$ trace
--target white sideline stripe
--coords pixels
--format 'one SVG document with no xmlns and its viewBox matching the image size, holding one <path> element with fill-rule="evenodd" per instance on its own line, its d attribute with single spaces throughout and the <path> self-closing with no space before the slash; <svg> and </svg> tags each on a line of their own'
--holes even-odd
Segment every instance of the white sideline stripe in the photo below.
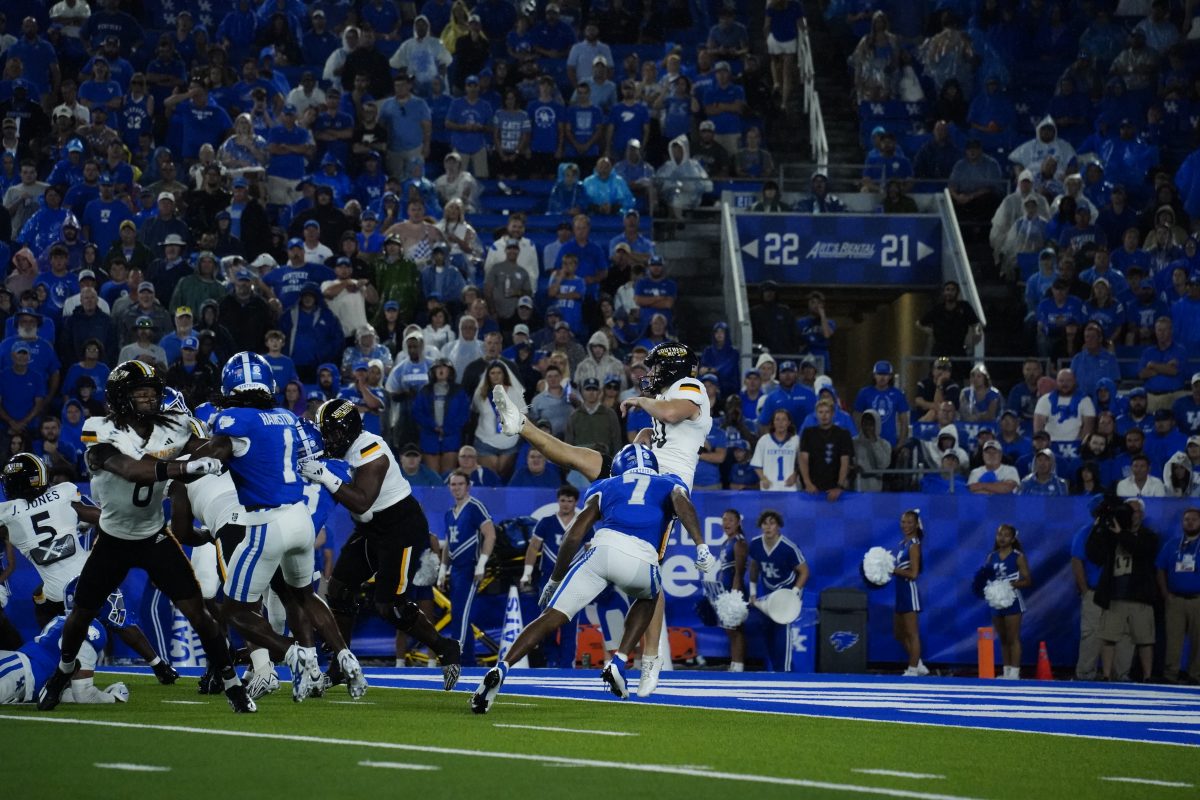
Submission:
<svg viewBox="0 0 1200 800">
<path fill-rule="evenodd" d="M 361 761 L 357 765 L 365 767 L 395 769 L 423 771 L 437 771 L 441 769 L 440 766 L 417 764 L 412 764 L 397 762 Z"/>
<path fill-rule="evenodd" d="M 158 773 L 171 771 L 171 767 L 117 762 L 113 763 L 93 763 L 96 768 L 134 772 L 149 772 Z"/>
<path fill-rule="evenodd" d="M 1194 784 L 1183 782 L 1177 782 L 1125 777 L 1101 777 L 1100 779 L 1104 781 L 1145 785 L 1174 788 L 1192 788 Z"/>
<path fill-rule="evenodd" d="M 359 706 L 366 705 L 375 705 L 375 703 L 371 701 L 339 700 L 326 701 L 330 704 L 339 704 Z"/>
<path fill-rule="evenodd" d="M 632 736 L 640 736 L 638 733 L 614 731 L 576 729 L 560 727 L 543 726 L 516 724 L 494 723 L 493 727 L 530 730 L 547 732 L 570 733 L 619 737 Z"/>
<path fill-rule="evenodd" d="M 280 734 L 250 731 L 219 730 L 185 726 L 149 724 L 35 715 L 0 714 L 0 720 L 79 725 L 136 730 L 145 730 L 327 745 L 343 745 L 356 747 L 538 763 L 557 763 L 654 774 L 666 774 L 743 783 L 789 786 L 920 800 L 974 800 L 968 797 L 764 775 L 754 775 L 695 769 L 676 765 L 645 764 L 532 754 L 498 752 L 361 740 L 342 739 L 293 734 Z"/>
<path fill-rule="evenodd" d="M 182 700 L 161 700 L 160 702 L 167 704 L 190 705 L 208 705 L 202 701 Z"/>
<path fill-rule="evenodd" d="M 734 708 L 687 703 L 663 703 L 650 699 L 649 703 L 661 708 L 675 708 L 745 714 L 759 714 L 822 720 L 833 720 L 942 728 L 957 730 L 974 730 L 994 733 L 999 730 L 1030 735 L 1117 742 L 1133 742 L 1146 744 L 1190 748 L 1198 748 L 1200 744 L 1182 741 L 1173 742 L 1134 736 L 1113 736 L 1020 728 L 998 728 L 991 726 L 929 721 L 920 719 L 876 719 L 869 717 L 830 713 L 807 713 L 800 711 L 782 711 L 770 709 Z M 432 684 L 428 687 L 402 685 L 372 684 L 373 688 L 395 690 L 422 691 L 442 691 L 441 678 L 436 676 L 406 675 L 393 680 L 419 680 Z M 624 701 L 609 697 L 560 697 L 555 695 L 524 693 L 518 690 L 507 693 L 510 698 L 516 696 L 539 700 L 582 702 L 620 703 Z M 511 673 L 505 685 L 537 685 L 533 679 L 514 680 Z M 150 674 L 142 671 L 105 670 L 103 672 L 144 676 Z M 1198 731 L 1180 731 L 1169 729 L 1148 729 L 1156 732 L 1185 733 L 1192 734 Z M 796 681 L 791 683 L 762 681 L 770 684 L 801 686 Z M 1166 693 L 1147 691 L 1146 696 L 1158 696 Z M 553 684 L 547 683 L 544 688 L 559 688 Z M 1070 693 L 1070 687 L 1062 687 Z"/>
<path fill-rule="evenodd" d="M 907 778 L 914 779 L 945 779 L 944 775 L 937 774 L 917 773 L 884 769 L 855 768 L 851 770 L 853 772 L 872 775 Z"/>
<path fill-rule="evenodd" d="M 1148 729 L 1155 732 L 1178 733 L 1196 735 L 1200 735 L 1200 730 L 1167 729 L 1153 728 Z"/>
</svg>

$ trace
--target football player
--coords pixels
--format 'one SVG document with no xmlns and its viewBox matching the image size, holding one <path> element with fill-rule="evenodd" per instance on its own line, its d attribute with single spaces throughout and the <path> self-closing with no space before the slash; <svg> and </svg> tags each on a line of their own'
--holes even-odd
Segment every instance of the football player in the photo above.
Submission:
<svg viewBox="0 0 1200 800">
<path fill-rule="evenodd" d="M 635 600 L 628 615 L 621 645 L 600 674 L 616 697 L 628 698 L 624 669 L 630 651 L 644 634 L 662 589 L 658 566 L 667 542 L 672 521 L 677 517 L 696 545 L 696 566 L 704 573 L 715 567 L 717 562 L 704 542 L 699 520 L 681 477 L 660 474 L 654 452 L 644 445 L 633 444 L 623 448 L 613 463 L 611 477 L 590 485 L 582 509 L 563 540 L 554 572 L 539 601 L 545 612 L 521 632 L 503 660 L 487 672 L 470 700 L 473 713 L 488 713 L 510 669 L 538 643 L 577 614 L 611 584 Z M 597 528 L 590 548 L 572 564 L 583 538 L 593 524 Z"/>
<path fill-rule="evenodd" d="M 185 414 L 160 409 L 166 385 L 154 367 L 138 361 L 125 361 L 112 370 L 105 385 L 110 414 L 87 419 L 81 436 L 100 509 L 95 544 L 81 571 L 74 606 L 63 624 L 60 664 L 38 693 L 38 709 L 53 710 L 79 665 L 77 655 L 88 634 L 89 623 L 132 568 L 140 568 L 190 622 L 221 675 L 227 699 L 236 714 L 256 711 L 237 677 L 228 650 L 215 619 L 208 612 L 186 554 L 165 524 L 162 501 L 167 480 L 184 480 L 221 471 L 221 462 L 211 458 L 176 459 L 197 447 L 200 431 L 198 424 Z"/>
<path fill-rule="evenodd" d="M 306 460 L 301 466 L 302 476 L 329 489 L 335 500 L 347 508 L 355 522 L 354 532 L 338 554 L 326 595 L 348 641 L 355 613 L 357 588 L 375 574 L 374 602 L 377 613 L 400 631 L 405 632 L 430 648 L 442 665 L 445 691 L 453 689 L 459 678 L 461 649 L 457 641 L 441 636 L 407 592 L 430 540 L 428 521 L 388 444 L 380 437 L 364 430 L 360 413 L 350 401 L 339 398 L 324 402 L 315 414 L 327 458 L 345 459 L 351 473 L 348 481 L 331 471 L 329 463 L 318 459 Z M 338 678 L 331 665 L 331 677 Z"/>
<path fill-rule="evenodd" d="M 276 406 L 273 374 L 269 363 L 260 355 L 243 351 L 231 357 L 222 371 L 221 409 L 213 420 L 214 437 L 197 449 L 198 455 L 210 455 L 229 466 L 243 511 L 235 512 L 232 523 L 244 527 L 244 534 L 229 558 L 229 573 L 224 584 L 223 617 L 252 643 L 267 649 L 273 659 L 287 663 L 293 674 L 293 701 L 302 703 L 322 682 L 312 630 L 314 625 L 336 655 L 353 700 L 365 695 L 367 684 L 355 655 L 349 650 L 328 607 L 313 591 L 315 533 L 304 495 L 304 484 L 299 473 L 303 431 L 295 414 Z M 277 569 L 283 570 L 283 589 L 304 611 L 310 622 L 298 621 L 293 629 L 294 641 L 279 635 L 258 611 L 261 600 Z"/>
<path fill-rule="evenodd" d="M 98 507 L 85 503 L 77 487 L 68 481 L 50 485 L 48 471 L 43 461 L 33 453 L 21 452 L 9 459 L 0 475 L 8 501 L 0 504 L 0 543 L 7 538 L 34 566 L 42 580 L 41 591 L 44 601 L 33 606 L 38 624 L 44 626 L 52 619 L 65 613 L 64 588 L 80 574 L 89 552 L 81 546 L 77 533 L 79 523 L 94 527 L 100 516 Z M 153 647 L 129 614 L 128 623 L 109 629 L 146 660 L 161 684 L 173 684 L 178 678 L 176 671 L 154 651 Z"/>
<path fill-rule="evenodd" d="M 60 641 L 67 617 L 60 615 L 51 620 L 34 640 L 15 651 L 0 651 L 0 704 L 32 702 L 45 682 L 56 673 L 60 650 Z M 60 701 L 71 703 L 108 704 L 128 701 L 129 693 L 124 683 L 113 684 L 100 691 L 94 684 L 94 669 L 107 641 L 105 628 L 124 629 L 128 618 L 122 594 L 118 589 L 105 600 L 95 621 L 88 622 L 85 639 L 78 649 L 78 668 L 69 676 L 71 684 L 60 692 Z M 72 602 L 77 580 L 73 578 L 64 589 L 68 609 Z"/>
<path fill-rule="evenodd" d="M 642 395 L 626 399 L 621 405 L 623 415 L 635 407 L 650 416 L 652 426 L 640 431 L 635 441 L 652 447 L 662 472 L 680 477 L 686 489 L 690 492 L 700 451 L 711 428 L 711 411 L 707 393 L 696 376 L 697 359 L 689 347 L 677 342 L 663 342 L 653 348 L 644 361 L 649 372 L 643 382 Z M 518 434 L 554 463 L 579 472 L 591 481 L 608 474 L 612 460 L 596 451 L 569 445 L 531 424 L 507 399 L 503 392 L 493 392 L 493 399 L 504 434 Z M 656 687 L 665 656 L 658 654 L 663 626 L 664 601 L 660 594 L 654 616 L 647 628 L 637 693 L 641 697 L 649 696 Z"/>
</svg>

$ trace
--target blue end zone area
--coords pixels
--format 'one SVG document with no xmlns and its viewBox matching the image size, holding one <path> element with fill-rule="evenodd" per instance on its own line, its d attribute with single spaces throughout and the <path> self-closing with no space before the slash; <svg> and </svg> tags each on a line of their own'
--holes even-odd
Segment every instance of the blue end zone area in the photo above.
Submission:
<svg viewBox="0 0 1200 800">
<path fill-rule="evenodd" d="M 1200 747 L 1200 690 L 1165 686 L 1041 681 L 1006 681 L 950 678 L 903 678 L 896 676 L 791 675 L 689 671 L 665 672 L 653 697 L 621 701 L 611 697 L 596 670 L 513 670 L 506 680 L 501 696 L 545 697 L 571 700 L 637 703 L 865 721 L 996 730 Z M 441 670 L 422 668 L 369 668 L 365 671 L 372 689 L 393 688 L 442 691 Z M 485 669 L 465 669 L 457 688 L 458 693 L 473 692 Z M 134 667 L 103 671 L 150 674 L 150 669 Z M 197 677 L 202 670 L 184 667 L 180 674 Z M 638 673 L 632 672 L 630 690 L 634 690 Z M 193 686 L 192 681 L 181 681 L 181 686 Z M 280 667 L 281 680 L 288 670 Z"/>
</svg>

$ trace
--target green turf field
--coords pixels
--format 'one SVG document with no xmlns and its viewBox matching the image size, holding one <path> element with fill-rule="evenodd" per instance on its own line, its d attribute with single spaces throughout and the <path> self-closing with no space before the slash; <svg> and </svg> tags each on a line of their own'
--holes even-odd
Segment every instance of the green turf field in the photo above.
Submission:
<svg viewBox="0 0 1200 800">
<path fill-rule="evenodd" d="M 343 798 L 430 797 L 545 798 L 572 796 L 770 798 L 875 796 L 1056 799 L 1061 798 L 1195 798 L 1200 781 L 1200 760 L 1195 749 L 1163 745 L 644 705 L 631 701 L 584 702 L 502 695 L 489 716 L 469 713 L 466 693 L 372 688 L 363 703 L 352 705 L 340 687 L 325 697 L 294 705 L 286 682 L 279 693 L 259 700 L 259 714 L 239 717 L 230 713 L 224 699 L 195 695 L 193 678 L 162 687 L 146 676 L 122 676 L 132 691 L 129 706 L 61 706 L 50 714 L 15 705 L 0 708 L 0 782 L 6 797 L 164 798 L 313 796 Z M 1190 784 L 1193 788 L 1101 782 L 1100 776 L 1127 776 Z M 606 736 L 502 726 L 538 726 L 629 734 Z M 925 778 L 862 773 L 863 769 L 921 773 Z M 162 768 L 154 772 L 110 768 L 115 764 Z M 97 684 L 106 686 L 114 676 L 101 675 Z"/>
</svg>

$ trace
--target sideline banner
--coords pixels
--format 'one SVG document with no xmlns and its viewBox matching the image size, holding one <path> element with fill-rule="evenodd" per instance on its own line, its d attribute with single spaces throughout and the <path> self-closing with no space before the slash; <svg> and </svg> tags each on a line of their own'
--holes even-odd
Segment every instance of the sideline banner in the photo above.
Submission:
<svg viewBox="0 0 1200 800">
<path fill-rule="evenodd" d="M 780 282 L 822 286 L 856 285 L 921 287 L 939 285 L 942 278 L 941 251 L 941 221 L 937 215 L 837 215 L 758 214 L 741 212 L 735 216 L 745 280 L 752 285 L 769 279 Z"/>
</svg>

